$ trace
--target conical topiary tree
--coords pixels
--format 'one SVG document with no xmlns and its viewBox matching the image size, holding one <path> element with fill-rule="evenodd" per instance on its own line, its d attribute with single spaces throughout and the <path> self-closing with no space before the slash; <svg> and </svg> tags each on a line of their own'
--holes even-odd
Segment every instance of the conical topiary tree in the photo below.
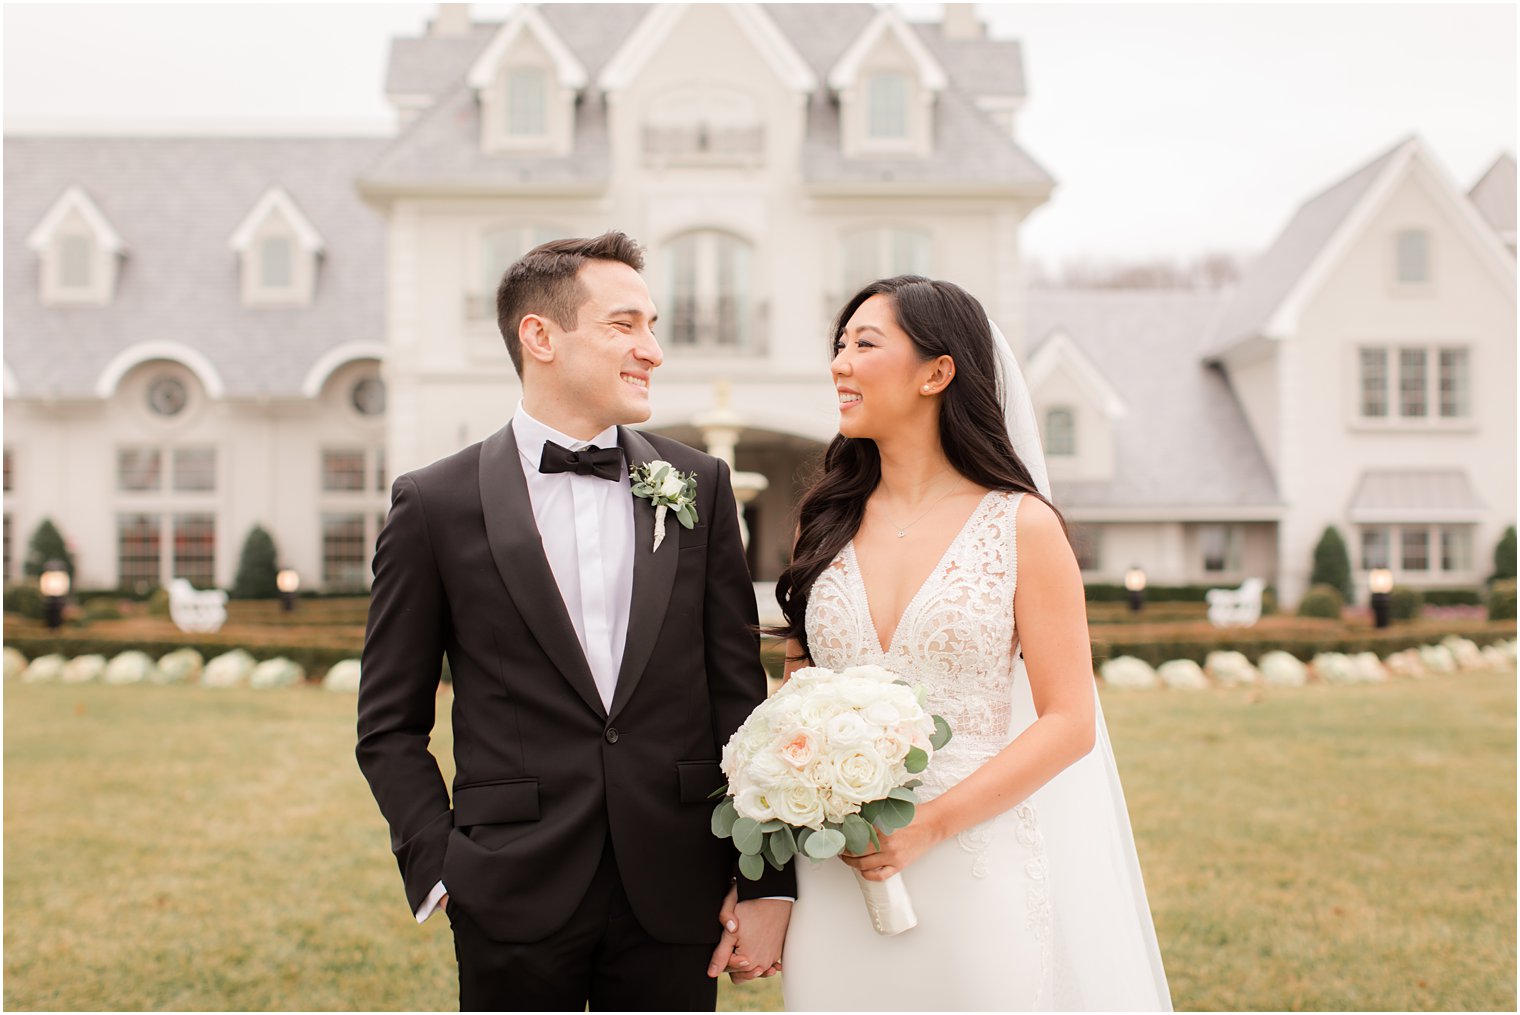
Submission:
<svg viewBox="0 0 1520 1015">
<path fill-rule="evenodd" d="M 1337 529 L 1332 525 L 1327 526 L 1314 549 L 1310 585 L 1329 585 L 1338 590 L 1346 602 L 1352 601 L 1354 596 L 1349 556 L 1345 542 Z"/>
<path fill-rule="evenodd" d="M 1493 554 L 1494 571 L 1490 578 L 1490 582 L 1517 578 L 1517 531 L 1514 525 L 1508 526 L 1496 545 Z"/>
<path fill-rule="evenodd" d="M 237 599 L 270 599 L 278 597 L 277 576 L 278 571 L 276 547 L 270 534 L 257 524 L 249 533 L 244 542 L 231 596 Z"/>
<path fill-rule="evenodd" d="M 61 561 L 72 580 L 74 573 L 74 560 L 62 535 L 50 519 L 45 517 L 31 536 L 24 564 L 24 573 L 29 576 L 36 577 L 41 575 L 50 561 Z"/>
</svg>

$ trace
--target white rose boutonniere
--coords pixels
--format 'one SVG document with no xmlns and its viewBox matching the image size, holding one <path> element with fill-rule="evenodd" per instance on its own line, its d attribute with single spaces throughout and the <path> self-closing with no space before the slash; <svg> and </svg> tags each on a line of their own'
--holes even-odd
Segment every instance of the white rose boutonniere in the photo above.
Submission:
<svg viewBox="0 0 1520 1015">
<path fill-rule="evenodd" d="M 698 520 L 695 504 L 696 488 L 696 477 L 694 473 L 680 473 L 669 463 L 662 460 L 654 460 L 631 468 L 630 475 L 633 495 L 650 501 L 655 508 L 655 520 L 653 550 L 657 551 L 664 538 L 667 512 L 673 508 L 680 525 L 691 530 Z"/>
</svg>

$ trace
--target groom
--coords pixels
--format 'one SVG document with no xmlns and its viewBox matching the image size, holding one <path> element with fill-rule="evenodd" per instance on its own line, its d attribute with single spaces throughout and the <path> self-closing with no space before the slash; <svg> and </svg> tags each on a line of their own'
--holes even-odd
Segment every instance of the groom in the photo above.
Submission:
<svg viewBox="0 0 1520 1015">
<path fill-rule="evenodd" d="M 729 965 L 733 939 L 717 923 L 736 864 L 732 846 L 709 831 L 722 747 L 766 692 L 753 627 L 757 615 L 726 464 L 679 443 L 623 426 L 648 420 L 650 375 L 662 362 L 640 246 L 622 233 L 544 243 L 510 266 L 498 290 L 498 320 L 524 394 L 510 422 L 485 441 L 395 480 L 389 518 L 377 543 L 358 706 L 358 760 L 391 830 L 409 906 L 420 922 L 441 906 L 453 925 L 463 1010 L 713 1010 L 717 970 Z M 755 882 L 739 879 L 739 977 L 769 968 L 779 953 L 795 884 L 790 869 Z M 654 505 L 631 494 L 629 470 L 658 459 L 696 477 L 696 525 L 688 531 L 669 510 L 657 550 Z M 452 670 L 455 774 L 452 800 L 428 747 L 443 656 Z"/>
</svg>

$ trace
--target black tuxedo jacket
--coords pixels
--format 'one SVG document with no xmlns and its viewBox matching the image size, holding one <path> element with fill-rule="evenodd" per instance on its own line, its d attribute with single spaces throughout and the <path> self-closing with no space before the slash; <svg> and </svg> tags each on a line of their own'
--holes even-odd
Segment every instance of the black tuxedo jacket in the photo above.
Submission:
<svg viewBox="0 0 1520 1015">
<path fill-rule="evenodd" d="M 687 531 L 669 514 L 664 542 L 652 552 L 654 508 L 636 498 L 632 602 L 625 648 L 611 709 L 604 708 L 542 547 L 510 422 L 493 437 L 394 481 L 391 513 L 378 539 L 358 703 L 358 760 L 384 815 L 413 911 L 441 878 L 450 896 L 491 938 L 509 942 L 541 941 L 566 923 L 592 879 L 609 832 L 625 890 L 639 922 L 658 940 L 693 944 L 717 941 L 719 907 L 736 865 L 732 845 L 710 833 L 711 792 L 724 782 L 718 761 L 723 745 L 766 693 L 754 626 L 756 610 L 726 464 L 670 439 L 619 428 L 629 467 L 659 458 L 697 476 L 698 525 Z M 428 747 L 443 655 L 447 656 L 453 680 L 454 781 L 452 801 Z M 796 894 L 791 868 L 754 883 L 739 878 L 742 897 Z"/>
</svg>

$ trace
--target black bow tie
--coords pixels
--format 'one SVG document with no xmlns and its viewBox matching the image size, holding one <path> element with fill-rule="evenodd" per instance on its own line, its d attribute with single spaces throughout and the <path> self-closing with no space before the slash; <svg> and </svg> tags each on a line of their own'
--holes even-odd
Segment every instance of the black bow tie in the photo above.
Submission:
<svg viewBox="0 0 1520 1015">
<path fill-rule="evenodd" d="M 545 474 L 572 472 L 579 475 L 595 476 L 609 481 L 618 481 L 622 478 L 623 464 L 623 450 L 617 446 L 603 449 L 592 445 L 578 451 L 572 451 L 551 441 L 545 441 L 538 470 Z"/>
</svg>

